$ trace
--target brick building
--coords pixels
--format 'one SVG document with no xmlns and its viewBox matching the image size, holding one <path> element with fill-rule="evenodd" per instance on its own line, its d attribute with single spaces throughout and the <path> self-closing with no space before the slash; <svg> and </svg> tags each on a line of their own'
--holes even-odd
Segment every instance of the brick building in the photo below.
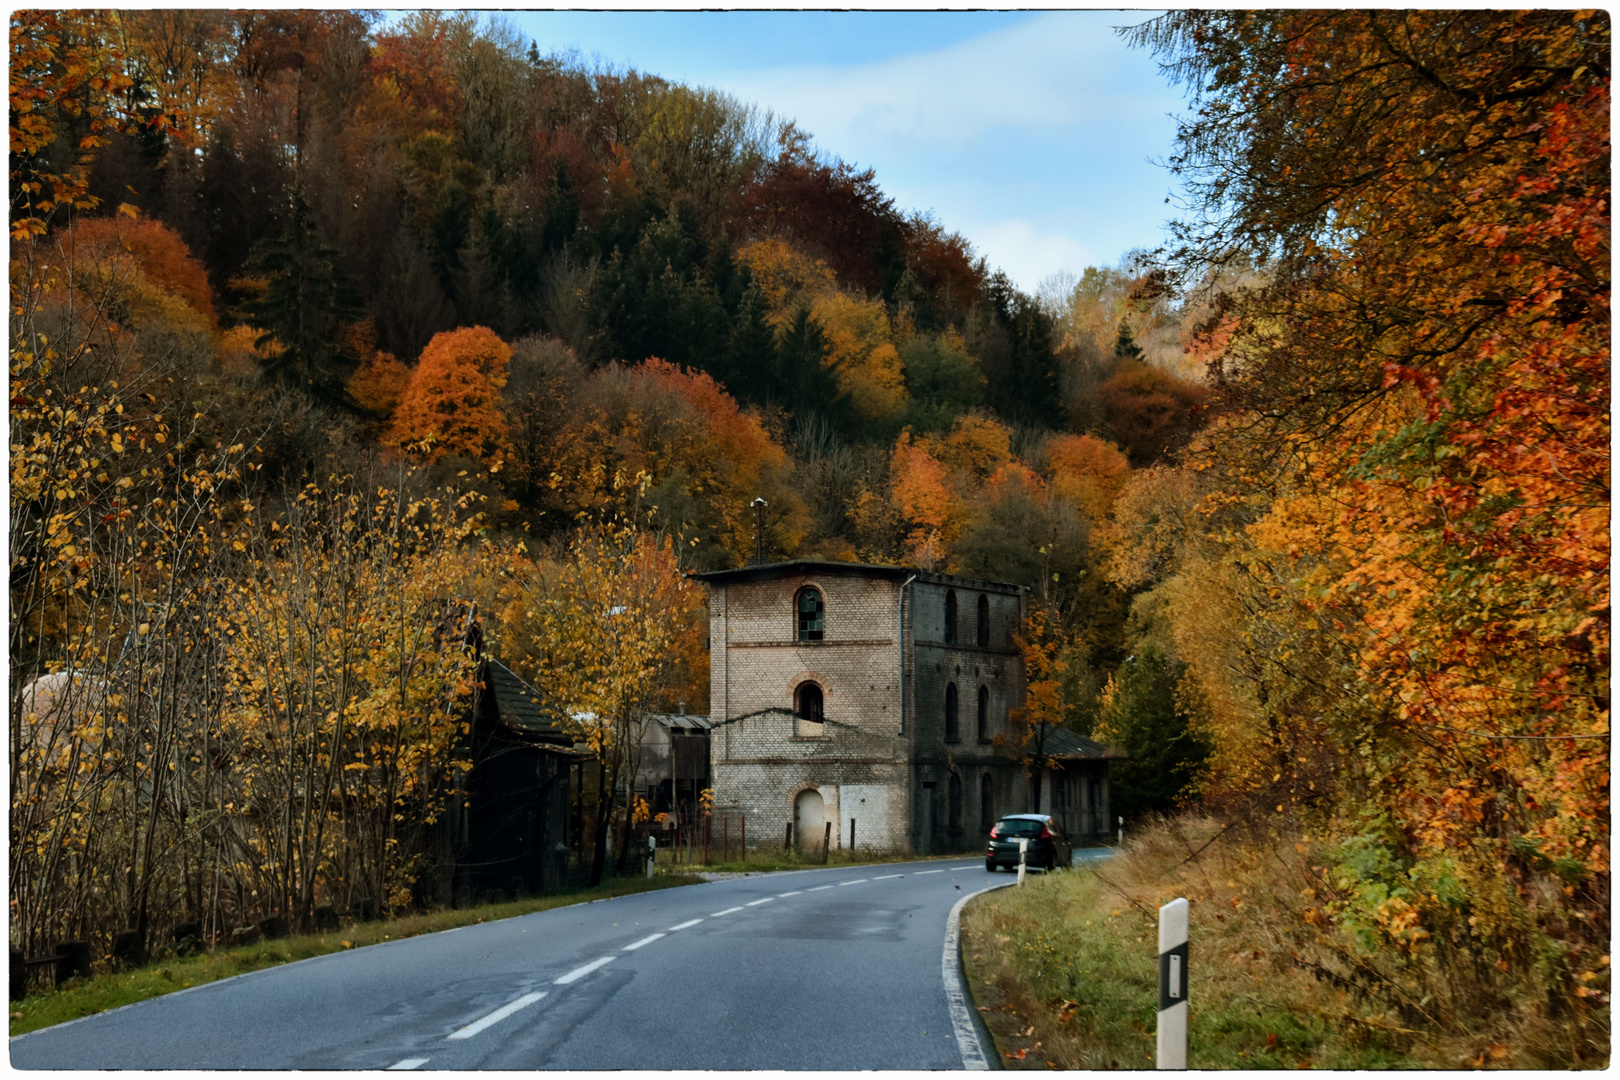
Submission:
<svg viewBox="0 0 1620 1080">
<path fill-rule="evenodd" d="M 1029 786 L 1020 763 L 993 739 L 1008 730 L 1008 712 L 1022 704 L 1025 676 L 1012 637 L 1026 614 L 1026 591 L 1018 586 L 894 567 L 798 560 L 694 575 L 710 589 L 711 653 L 711 771 L 717 807 L 746 815 L 751 846 L 782 842 L 791 821 L 797 842 L 818 851 L 830 822 L 834 847 L 849 845 L 853 819 L 857 847 L 926 853 L 976 850 L 999 814 L 1028 810 Z"/>
</svg>

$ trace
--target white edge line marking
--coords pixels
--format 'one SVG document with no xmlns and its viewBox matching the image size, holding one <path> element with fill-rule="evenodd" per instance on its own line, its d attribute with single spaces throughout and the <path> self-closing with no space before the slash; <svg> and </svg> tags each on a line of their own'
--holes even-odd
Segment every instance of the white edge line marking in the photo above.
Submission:
<svg viewBox="0 0 1620 1080">
<path fill-rule="evenodd" d="M 749 902 L 743 906 L 757 906 L 770 902 L 775 898 L 771 897 L 766 897 L 755 901 Z"/>
<path fill-rule="evenodd" d="M 682 923 L 676 926 L 669 928 L 669 932 L 672 932 L 687 929 L 703 921 L 702 917 L 693 919 Z"/>
<path fill-rule="evenodd" d="M 803 890 L 796 890 L 776 895 L 779 899 L 802 894 Z"/>
<path fill-rule="evenodd" d="M 934 874 L 943 872 L 945 871 L 936 869 L 927 871 L 918 872 L 913 876 L 922 876 L 928 874 Z"/>
<path fill-rule="evenodd" d="M 711 917 L 718 917 L 743 910 L 743 906 L 736 906 L 720 912 L 712 913 Z"/>
<path fill-rule="evenodd" d="M 440 931 L 430 935 L 389 940 L 338 952 L 324 953 L 202 983 L 124 1005 L 35 1029 L 24 1034 L 10 1037 L 9 1041 L 12 1046 L 19 1040 L 84 1022 L 119 1011 L 139 1008 L 183 994 L 205 990 L 231 981 L 266 977 L 300 964 L 314 964 L 356 954 L 365 949 L 379 949 L 429 937 L 449 931 Z M 580 900 L 553 908 L 470 925 L 490 926 L 519 919 L 548 915 L 577 906 L 614 900 L 619 897 L 606 897 L 593 900 Z M 812 870 L 779 872 L 783 874 L 808 873 Z"/>
<path fill-rule="evenodd" d="M 546 991 L 528 993 L 476 1021 L 461 1028 L 446 1037 L 450 1040 L 460 1040 L 470 1038 L 524 1008 L 546 997 Z"/>
<path fill-rule="evenodd" d="M 605 956 L 574 970 L 554 980 L 554 984 L 561 985 L 570 984 L 587 974 L 611 962 L 615 958 L 611 956 Z"/>
<path fill-rule="evenodd" d="M 430 1059 L 424 1058 L 407 1058 L 387 1067 L 387 1071 L 395 1071 L 414 1070 L 426 1063 Z"/>
<path fill-rule="evenodd" d="M 624 947 L 621 951 L 635 951 L 665 936 L 667 932 L 659 932 Z"/>
<path fill-rule="evenodd" d="M 871 880 L 885 880 L 903 877 L 905 875 L 899 874 L 892 874 L 888 875 L 885 875 L 872 878 Z"/>
<path fill-rule="evenodd" d="M 841 886 L 845 886 L 868 881 L 870 879 L 852 879 L 854 880 L 837 883 Z"/>
<path fill-rule="evenodd" d="M 812 888 L 806 891 L 820 891 L 836 887 L 835 885 L 829 885 L 831 884 Z"/>
<path fill-rule="evenodd" d="M 942 960 L 942 975 L 952 1024 L 965 1069 L 972 1071 L 984 1071 L 990 1068 L 970 1012 L 966 1004 L 966 996 L 959 973 L 960 961 L 959 939 L 961 914 L 967 902 L 975 896 L 1014 884 L 1007 882 L 990 886 L 965 895 L 956 902 L 948 916 Z"/>
</svg>

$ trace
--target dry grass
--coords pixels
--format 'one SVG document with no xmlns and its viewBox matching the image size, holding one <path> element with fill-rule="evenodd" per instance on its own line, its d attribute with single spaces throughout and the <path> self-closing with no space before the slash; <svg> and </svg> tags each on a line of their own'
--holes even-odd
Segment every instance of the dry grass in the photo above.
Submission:
<svg viewBox="0 0 1620 1080">
<path fill-rule="evenodd" d="M 1113 859 L 989 894 L 970 905 L 964 923 L 964 956 L 973 991 L 1008 1068 L 1152 1068 L 1156 1011 L 1157 907 L 1181 895 L 1192 904 L 1189 1063 L 1192 1068 L 1601 1068 L 1609 1058 L 1606 965 L 1591 997 L 1553 998 L 1534 968 L 1455 978 L 1446 993 L 1413 989 L 1437 983 L 1420 953 L 1376 948 L 1318 917 L 1312 882 L 1319 884 L 1325 855 L 1309 837 L 1227 833 L 1190 859 L 1221 830 L 1208 819 L 1184 818 L 1142 831 Z"/>
</svg>

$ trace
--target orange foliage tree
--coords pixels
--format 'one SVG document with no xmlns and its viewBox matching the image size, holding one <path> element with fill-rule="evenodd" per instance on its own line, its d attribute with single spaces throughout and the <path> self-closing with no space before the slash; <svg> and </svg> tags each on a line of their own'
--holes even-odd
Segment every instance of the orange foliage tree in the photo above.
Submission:
<svg viewBox="0 0 1620 1080">
<path fill-rule="evenodd" d="M 1197 91 L 1198 114 L 1183 123 L 1179 164 L 1202 214 L 1183 225 L 1185 266 L 1196 274 L 1240 251 L 1267 259 L 1264 278 L 1233 289 L 1212 308 L 1208 326 L 1227 338 L 1211 372 L 1232 414 L 1195 455 L 1218 489 L 1208 508 L 1228 531 L 1213 583 L 1234 596 L 1241 631 L 1224 635 L 1261 691 L 1246 722 L 1280 772 L 1307 758 L 1281 736 L 1302 721 L 1321 724 L 1319 739 L 1341 755 L 1309 783 L 1338 793 L 1339 823 L 1385 859 L 1346 871 L 1322 917 L 1345 928 L 1361 927 L 1413 960 L 1387 972 L 1387 985 L 1457 1001 L 1446 982 L 1468 955 L 1485 956 L 1572 1008 L 1592 991 L 1569 973 L 1606 951 L 1609 866 L 1609 18 L 1594 12 L 1297 12 L 1170 15 L 1141 33 Z"/>
<path fill-rule="evenodd" d="M 482 326 L 437 333 L 425 348 L 399 400 L 386 441 L 407 448 L 433 462 L 447 455 L 461 455 L 482 460 L 497 459 L 506 429 L 499 395 L 513 351 L 492 331 Z"/>
</svg>

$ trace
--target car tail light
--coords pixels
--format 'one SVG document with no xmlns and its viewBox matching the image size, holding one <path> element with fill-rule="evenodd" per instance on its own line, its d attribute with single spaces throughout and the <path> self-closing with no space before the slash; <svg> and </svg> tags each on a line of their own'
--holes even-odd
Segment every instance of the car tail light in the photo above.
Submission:
<svg viewBox="0 0 1620 1080">
<path fill-rule="evenodd" d="M 989 834 L 991 840 L 1000 838 L 999 825 L 992 827 Z"/>
<path fill-rule="evenodd" d="M 1043 825 L 1039 838 L 1042 839 L 1051 839 L 1052 834 L 1048 826 Z"/>
</svg>

